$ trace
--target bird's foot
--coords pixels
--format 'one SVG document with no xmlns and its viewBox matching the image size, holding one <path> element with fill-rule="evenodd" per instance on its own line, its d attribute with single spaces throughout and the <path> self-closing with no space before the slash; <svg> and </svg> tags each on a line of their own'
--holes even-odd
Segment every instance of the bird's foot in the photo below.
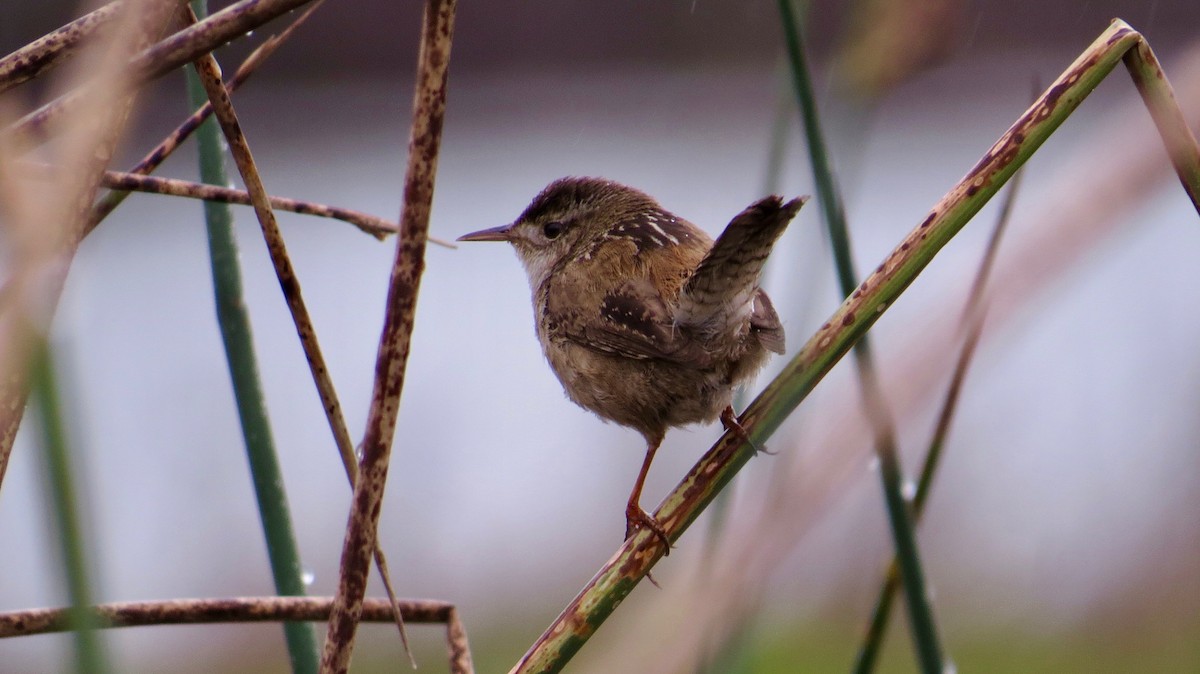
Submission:
<svg viewBox="0 0 1200 674">
<path fill-rule="evenodd" d="M 626 510 L 626 541 L 635 534 L 639 528 L 644 528 L 649 530 L 660 540 L 664 547 L 664 555 L 669 555 L 671 547 L 670 541 L 665 531 L 656 519 L 635 503 L 629 503 Z"/>
<path fill-rule="evenodd" d="M 732 407 L 727 405 L 722 411 L 719 418 L 723 426 L 726 431 L 731 431 L 742 441 L 750 445 L 757 455 L 761 453 L 774 456 L 776 452 L 767 450 L 764 446 L 757 445 L 749 436 L 748 432 L 740 423 L 737 419 Z"/>
</svg>

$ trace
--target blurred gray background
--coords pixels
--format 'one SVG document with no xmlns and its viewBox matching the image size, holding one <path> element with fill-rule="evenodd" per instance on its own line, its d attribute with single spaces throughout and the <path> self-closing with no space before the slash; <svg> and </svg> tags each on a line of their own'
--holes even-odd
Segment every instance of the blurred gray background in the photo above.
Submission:
<svg viewBox="0 0 1200 674">
<path fill-rule="evenodd" d="M 1030 162 L 996 280 L 996 307 L 968 385 L 921 537 L 947 647 L 962 671 L 1164 671 L 1200 669 L 1200 521 L 1200 455 L 1197 444 L 1200 228 L 1125 73 L 1117 70 Z M 790 195 L 813 192 L 781 64 L 782 43 L 775 2 L 462 3 L 431 231 L 443 239 L 512 220 L 543 185 L 562 175 L 599 175 L 640 187 L 714 234 L 741 208 L 771 189 Z M 380 536 L 400 594 L 457 602 L 484 672 L 509 667 L 621 541 L 623 503 L 643 454 L 640 435 L 602 422 L 566 401 L 536 345 L 524 272 L 506 245 L 429 248 Z M 201 210 L 195 202 L 139 194 L 84 242 L 54 325 L 101 601 L 270 594 L 272 587 L 214 313 Z M 695 640 L 743 624 L 749 671 L 835 671 L 848 667 L 891 545 L 851 369 L 841 364 L 770 444 L 780 455 L 756 458 L 737 478 L 720 532 L 704 517 L 654 573 L 665 588 L 639 587 L 580 656 L 572 671 L 694 671 Z M 863 105 L 843 65 L 848 35 L 864 30 L 840 3 L 812 3 L 809 33 L 860 268 L 872 269 L 1027 107 L 1034 79 L 1047 85 L 1118 15 L 1146 34 L 1195 122 L 1200 103 L 1200 16 L 1194 2 L 945 3 L 939 20 L 894 25 L 912 40 L 871 54 L 882 64 L 902 57 L 906 44 L 935 43 L 939 58 Z M 419 3 L 330 2 L 234 99 L 269 191 L 395 218 L 403 174 Z M 262 374 L 312 594 L 333 594 L 349 492 L 251 210 L 238 209 L 238 233 Z M 352 430 L 363 428 L 392 248 L 337 222 L 281 213 L 282 225 Z M 995 215 L 990 206 L 955 239 L 872 332 L 900 424 L 907 468 L 915 471 L 950 361 L 962 301 Z M 65 601 L 30 423 L 26 424 L 0 495 L 0 611 L 59 604 Z M 123 671 L 274 671 L 286 662 L 277 626 L 120 629 L 107 636 Z M 765 283 L 785 319 L 791 356 L 839 302 L 815 202 L 793 224 L 772 259 Z M 181 76 L 170 76 L 148 91 L 117 166 L 130 164 L 186 114 Z M 655 505 L 720 433 L 716 426 L 671 432 L 649 479 L 644 504 Z M 0 24 L 0 52 L 7 53 L 83 12 L 76 3 L 15 1 Z M 65 667 L 69 639 L 46 636 L 0 642 L 0 670 L 35 673 Z M 365 626 L 355 668 L 392 671 L 399 656 L 393 630 Z M 755 620 L 689 614 L 680 598 L 710 594 L 750 611 Z M 443 671 L 439 629 L 413 628 L 423 671 Z M 781 179 L 766 184 L 772 129 L 781 114 L 789 127 Z M 915 671 L 900 614 L 895 615 L 887 671 Z M 280 21 L 217 54 L 228 73 Z M 160 174 L 195 179 L 195 156 L 189 145 Z M 45 86 L 15 90 L 7 101 L 31 107 Z"/>
</svg>

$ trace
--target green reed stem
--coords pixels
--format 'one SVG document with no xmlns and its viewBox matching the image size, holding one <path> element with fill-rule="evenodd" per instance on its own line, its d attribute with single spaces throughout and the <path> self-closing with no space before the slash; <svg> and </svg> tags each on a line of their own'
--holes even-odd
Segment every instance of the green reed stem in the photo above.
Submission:
<svg viewBox="0 0 1200 674">
<path fill-rule="evenodd" d="M 32 378 L 32 393 L 39 415 L 46 485 L 55 524 L 70 605 L 68 621 L 73 632 L 75 672 L 105 674 L 111 670 L 96 616 L 90 610 L 93 600 L 88 569 L 89 565 L 80 514 L 79 493 L 70 462 L 70 450 L 68 446 L 50 346 L 43 341 L 38 347 L 33 359 Z"/>
<path fill-rule="evenodd" d="M 244 301 L 237 247 L 231 210 L 227 204 L 205 202 L 204 207 L 218 320 L 226 354 L 276 591 L 283 596 L 304 596 L 305 587 L 285 489 L 269 422 L 254 349 L 249 314 Z M 197 131 L 202 182 L 223 186 L 228 184 L 219 127 L 211 117 Z M 318 652 L 314 631 L 310 625 L 299 622 L 284 623 L 284 631 L 293 673 L 314 674 L 318 671 Z M 189 103 L 194 110 L 208 100 L 193 67 L 186 68 Z M 192 5 L 199 18 L 206 15 L 205 0 L 195 0 Z"/>
<path fill-rule="evenodd" d="M 864 399 L 875 431 L 876 450 L 880 460 L 880 474 L 902 578 L 908 600 L 909 616 L 915 647 L 924 672 L 940 673 L 944 667 L 943 651 L 929 600 L 909 503 L 903 494 L 903 478 L 894 431 L 878 381 L 868 337 L 864 335 L 854 347 Z M 779 4 L 796 94 L 823 216 L 829 234 L 842 295 L 849 296 L 858 284 L 843 204 L 826 148 L 805 55 L 802 34 L 790 0 L 780 0 Z"/>
</svg>

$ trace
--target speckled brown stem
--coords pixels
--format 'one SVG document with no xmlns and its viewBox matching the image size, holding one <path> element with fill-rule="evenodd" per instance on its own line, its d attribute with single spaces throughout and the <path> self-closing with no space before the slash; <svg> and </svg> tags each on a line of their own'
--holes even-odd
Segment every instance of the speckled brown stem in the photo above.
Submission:
<svg viewBox="0 0 1200 674">
<path fill-rule="evenodd" d="M 105 171 L 101 179 L 101 185 L 111 189 L 181 197 L 242 205 L 252 205 L 252 200 L 248 191 L 171 178 L 165 178 L 128 172 Z M 362 231 L 379 239 L 398 232 L 398 225 L 379 217 L 340 207 L 270 195 L 269 202 L 273 209 L 339 220 L 353 225 Z M 52 168 L 46 165 L 25 165 L 32 170 L 47 176 Z"/>
<path fill-rule="evenodd" d="M 129 61 L 130 80 L 135 87 L 161 76 L 182 66 L 283 14 L 312 0 L 242 0 L 144 49 Z M 22 118 L 10 131 L 39 134 L 47 122 L 81 102 L 87 92 L 76 90 L 63 95 Z"/>
<path fill-rule="evenodd" d="M 301 290 L 300 284 L 273 211 L 271 201 L 263 183 L 227 91 L 221 80 L 220 68 L 212 54 L 206 54 L 195 63 L 198 73 L 227 141 L 229 149 L 244 183 L 262 230 L 268 253 L 273 265 L 287 305 L 292 316 L 330 426 L 339 447 L 352 445 L 339 403 Z"/>
<path fill-rule="evenodd" d="M 94 606 L 92 610 L 100 620 L 99 627 L 108 628 L 185 624 L 291 621 L 322 621 L 328 618 L 333 601 L 332 597 L 270 597 L 215 598 L 113 603 Z M 67 608 L 45 608 L 0 613 L 0 638 L 6 638 L 58 632 L 70 629 Z M 444 623 L 457 622 L 454 605 L 436 600 L 403 600 L 399 604 L 405 620 L 414 623 Z M 373 622 L 389 622 L 393 620 L 391 603 L 383 598 L 364 601 L 363 620 Z"/>
<path fill-rule="evenodd" d="M 318 342 L 315 329 L 303 298 L 300 285 L 270 204 L 270 199 L 263 184 L 226 88 L 221 80 L 220 68 L 212 54 L 205 54 L 195 64 L 200 81 L 204 87 L 249 195 L 262 229 L 265 242 L 286 302 L 292 316 L 324 410 L 351 484 L 355 484 L 356 476 L 351 468 L 354 464 L 352 444 L 339 401 Z M 382 552 L 372 539 L 372 549 L 389 595 L 394 600 L 395 596 Z M 406 651 L 411 654 L 401 615 L 396 613 L 397 626 Z"/>
<path fill-rule="evenodd" d="M 118 16 L 126 0 L 115 0 L 49 33 L 0 59 L 0 93 L 31 79 L 56 65 L 73 54 L 84 40 Z"/>
<path fill-rule="evenodd" d="M 423 18 L 401 221 L 385 309 L 384 325 L 377 354 L 375 379 L 366 429 L 361 446 L 360 478 L 354 492 L 341 559 L 337 603 L 330 619 L 321 666 L 323 674 L 343 673 L 348 670 L 366 586 L 368 564 L 375 541 L 408 356 L 417 296 L 424 265 L 424 257 L 446 101 L 449 61 L 455 14 L 455 0 L 427 0 Z"/>
<path fill-rule="evenodd" d="M 184 599 L 160 601 L 111 603 L 91 607 L 102 628 L 111 628 L 168 625 L 249 622 L 323 621 L 328 619 L 333 603 L 333 597 L 271 597 Z M 367 622 L 393 622 L 393 605 L 402 612 L 404 621 L 417 624 L 445 624 L 450 667 L 452 674 L 468 674 L 472 673 L 469 644 L 466 631 L 453 604 L 436 600 L 403 600 L 396 603 L 382 599 L 368 599 L 363 602 L 361 620 Z M 0 613 L 0 639 L 60 632 L 71 628 L 68 608 L 43 608 Z"/>
<path fill-rule="evenodd" d="M 152 173 L 212 114 L 212 104 L 206 102 L 130 169 L 130 173 L 145 175 Z M 236 90 L 323 4 L 324 0 L 316 0 L 298 17 L 280 33 L 270 36 L 245 59 L 234 74 L 225 84 L 227 91 L 231 94 Z M 84 235 L 88 234 L 128 196 L 128 192 L 112 191 L 95 204 L 89 216 Z"/>
</svg>

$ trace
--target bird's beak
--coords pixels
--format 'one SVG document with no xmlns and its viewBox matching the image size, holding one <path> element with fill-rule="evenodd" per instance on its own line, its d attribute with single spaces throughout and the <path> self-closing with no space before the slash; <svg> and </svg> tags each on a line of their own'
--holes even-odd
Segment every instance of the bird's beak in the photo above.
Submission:
<svg viewBox="0 0 1200 674">
<path fill-rule="evenodd" d="M 457 241 L 510 241 L 513 225 L 510 224 L 482 230 L 474 232 L 458 237 Z"/>
</svg>

